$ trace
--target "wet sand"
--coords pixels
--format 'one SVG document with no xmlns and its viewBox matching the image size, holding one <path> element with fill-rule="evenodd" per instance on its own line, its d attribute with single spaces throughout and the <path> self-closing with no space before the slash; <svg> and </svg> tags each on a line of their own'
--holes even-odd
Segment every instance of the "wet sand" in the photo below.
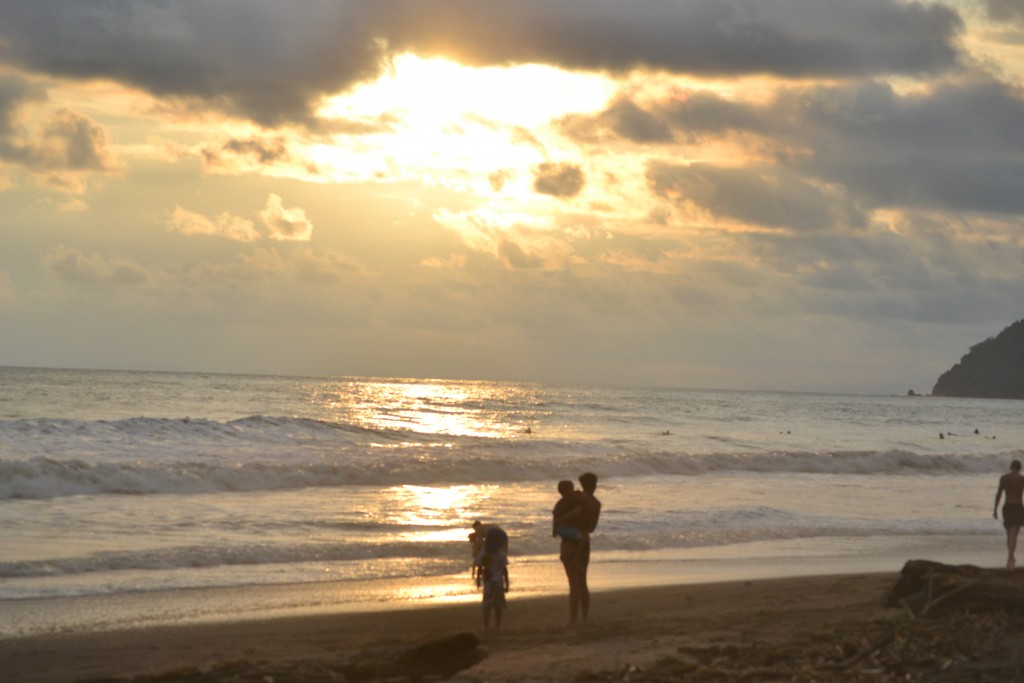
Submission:
<svg viewBox="0 0 1024 683">
<path fill-rule="evenodd" d="M 605 680 L 640 680 L 639 672 L 652 671 L 667 658 L 700 661 L 699 653 L 730 652 L 729 648 L 779 648 L 862 624 L 908 618 L 898 610 L 884 608 L 880 601 L 897 576 L 893 573 L 817 576 L 616 590 L 593 594 L 590 623 L 577 627 L 567 627 L 567 597 L 519 598 L 511 591 L 502 631 L 484 631 L 479 603 L 362 613 L 346 613 L 77 634 L 0 640 L 0 660 L 6 681 L 36 682 L 142 678 L 172 672 L 168 680 L 343 680 L 343 664 L 358 652 L 400 650 L 433 638 L 468 632 L 478 636 L 484 659 L 457 674 L 458 681 L 550 681 Z"/>
</svg>

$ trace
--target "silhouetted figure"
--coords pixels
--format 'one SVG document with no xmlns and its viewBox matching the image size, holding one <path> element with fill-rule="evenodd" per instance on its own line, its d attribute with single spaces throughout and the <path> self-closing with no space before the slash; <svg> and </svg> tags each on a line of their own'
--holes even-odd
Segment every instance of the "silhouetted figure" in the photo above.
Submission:
<svg viewBox="0 0 1024 683">
<path fill-rule="evenodd" d="M 1021 527 L 1024 523 L 1024 501 L 1022 497 L 1024 493 L 1024 475 L 1021 475 L 1021 461 L 1013 460 L 1010 465 L 1011 471 L 1005 474 L 1000 478 L 994 503 L 993 518 L 998 519 L 998 511 L 1000 500 L 1005 492 L 1006 497 L 1003 509 L 1003 523 L 1007 536 L 1007 568 L 1012 570 L 1015 566 L 1015 552 L 1018 535 Z"/>
<path fill-rule="evenodd" d="M 581 475 L 578 479 L 582 488 L 582 524 L 584 533 L 581 539 L 579 556 L 580 578 L 579 608 L 582 618 L 585 622 L 589 616 L 590 593 L 587 584 L 587 573 L 590 559 L 591 547 L 590 536 L 595 530 L 599 520 L 601 509 L 601 503 L 594 494 L 596 490 L 598 478 L 595 474 L 588 472 Z"/>
<path fill-rule="evenodd" d="M 552 537 L 559 537 L 564 541 L 568 541 L 577 545 L 581 537 L 580 526 L 582 502 L 580 492 L 576 491 L 573 484 L 570 480 L 560 480 L 557 487 L 560 497 L 552 511 Z"/>
<path fill-rule="evenodd" d="M 496 526 L 492 526 L 487 532 L 482 549 L 475 560 L 475 573 L 477 586 L 482 589 L 483 620 L 485 629 L 490 629 L 492 613 L 497 630 L 501 628 L 503 612 L 506 604 L 505 594 L 510 588 L 507 553 L 508 539 L 504 531 Z"/>
<path fill-rule="evenodd" d="M 580 476 L 579 480 L 583 490 L 578 494 L 580 505 L 573 506 L 571 489 L 560 483 L 559 490 L 564 491 L 562 500 L 569 500 L 564 504 L 567 511 L 561 516 L 553 514 L 553 522 L 555 528 L 566 523 L 579 531 L 579 540 L 572 540 L 563 536 L 560 547 L 560 559 L 563 564 L 569 584 L 570 612 L 570 623 L 574 625 L 578 623 L 581 616 L 584 621 L 588 620 L 590 599 L 587 577 L 591 549 L 590 536 L 597 526 L 601 508 L 601 503 L 594 495 L 597 483 L 597 476 L 589 472 Z"/>
<path fill-rule="evenodd" d="M 472 570 L 471 577 L 475 580 L 478 576 L 478 566 L 476 561 L 480 553 L 483 548 L 487 537 L 492 529 L 496 529 L 498 534 L 504 539 L 503 548 L 507 556 L 508 548 L 508 540 L 506 532 L 496 525 L 483 524 L 480 520 L 475 520 L 472 525 L 473 531 L 468 536 L 471 546 L 471 554 Z"/>
</svg>

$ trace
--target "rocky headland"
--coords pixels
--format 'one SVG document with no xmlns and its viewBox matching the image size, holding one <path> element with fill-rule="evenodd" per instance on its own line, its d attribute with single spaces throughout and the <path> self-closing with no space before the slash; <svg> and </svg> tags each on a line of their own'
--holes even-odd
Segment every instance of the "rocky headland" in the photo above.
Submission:
<svg viewBox="0 0 1024 683">
<path fill-rule="evenodd" d="M 939 377 L 932 391 L 933 396 L 978 398 L 1024 399 L 1024 319 L 1012 324 L 997 335 L 971 347 L 968 353 L 955 365 Z"/>
</svg>

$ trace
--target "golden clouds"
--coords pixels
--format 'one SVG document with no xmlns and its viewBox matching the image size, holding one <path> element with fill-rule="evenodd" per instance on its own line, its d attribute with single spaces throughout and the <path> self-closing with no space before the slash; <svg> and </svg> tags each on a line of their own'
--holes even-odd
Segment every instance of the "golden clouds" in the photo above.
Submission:
<svg viewBox="0 0 1024 683">
<path fill-rule="evenodd" d="M 132 286 L 145 284 L 149 279 L 143 267 L 131 260 L 120 256 L 108 256 L 97 253 L 85 253 L 80 250 L 62 245 L 57 245 L 42 256 L 42 264 L 52 276 L 63 282 L 76 285 L 101 285 Z"/>
<path fill-rule="evenodd" d="M 238 241 L 253 241 L 260 237 L 259 233 L 255 230 L 252 222 L 232 215 L 226 212 L 221 213 L 213 219 L 209 219 L 201 214 L 187 210 L 178 205 L 172 214 L 168 225 L 170 229 L 185 235 L 219 236 Z"/>
<path fill-rule="evenodd" d="M 313 225 L 307 217 L 304 210 L 298 207 L 285 207 L 282 198 L 275 194 L 269 194 L 263 209 L 258 213 L 263 231 L 257 231 L 252 221 L 223 212 L 211 219 L 199 213 L 187 210 L 179 205 L 175 208 L 167 222 L 168 229 L 186 236 L 214 236 L 242 242 L 250 242 L 264 238 L 279 241 L 308 242 L 312 237 Z"/>
<path fill-rule="evenodd" d="M 281 197 L 272 193 L 268 198 L 264 208 L 259 215 L 267 231 L 268 237 L 273 240 L 306 242 L 310 240 L 313 230 L 313 225 L 306 216 L 305 211 L 299 207 L 286 208 Z"/>
</svg>

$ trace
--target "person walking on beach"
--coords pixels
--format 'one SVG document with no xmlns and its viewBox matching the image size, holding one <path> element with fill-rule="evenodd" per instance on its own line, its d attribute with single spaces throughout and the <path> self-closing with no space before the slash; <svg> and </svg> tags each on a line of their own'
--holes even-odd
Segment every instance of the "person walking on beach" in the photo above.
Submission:
<svg viewBox="0 0 1024 683">
<path fill-rule="evenodd" d="M 1007 547 L 1008 553 L 1007 568 L 1012 570 L 1015 566 L 1015 552 L 1019 531 L 1024 522 L 1024 481 L 1024 477 L 1021 473 L 1021 461 L 1013 460 L 1010 465 L 1011 471 L 1001 476 L 995 498 L 993 514 L 994 519 L 998 519 L 998 510 L 1001 497 L 1005 494 L 1005 503 L 1003 507 L 1003 523 L 1007 536 Z"/>
<path fill-rule="evenodd" d="M 507 552 L 507 536 L 499 527 L 492 527 L 487 533 L 481 550 L 474 563 L 477 588 L 482 588 L 482 601 L 484 628 L 490 630 L 492 612 L 496 630 L 501 628 L 503 612 L 506 604 L 505 594 L 510 588 L 509 582 Z"/>
</svg>

